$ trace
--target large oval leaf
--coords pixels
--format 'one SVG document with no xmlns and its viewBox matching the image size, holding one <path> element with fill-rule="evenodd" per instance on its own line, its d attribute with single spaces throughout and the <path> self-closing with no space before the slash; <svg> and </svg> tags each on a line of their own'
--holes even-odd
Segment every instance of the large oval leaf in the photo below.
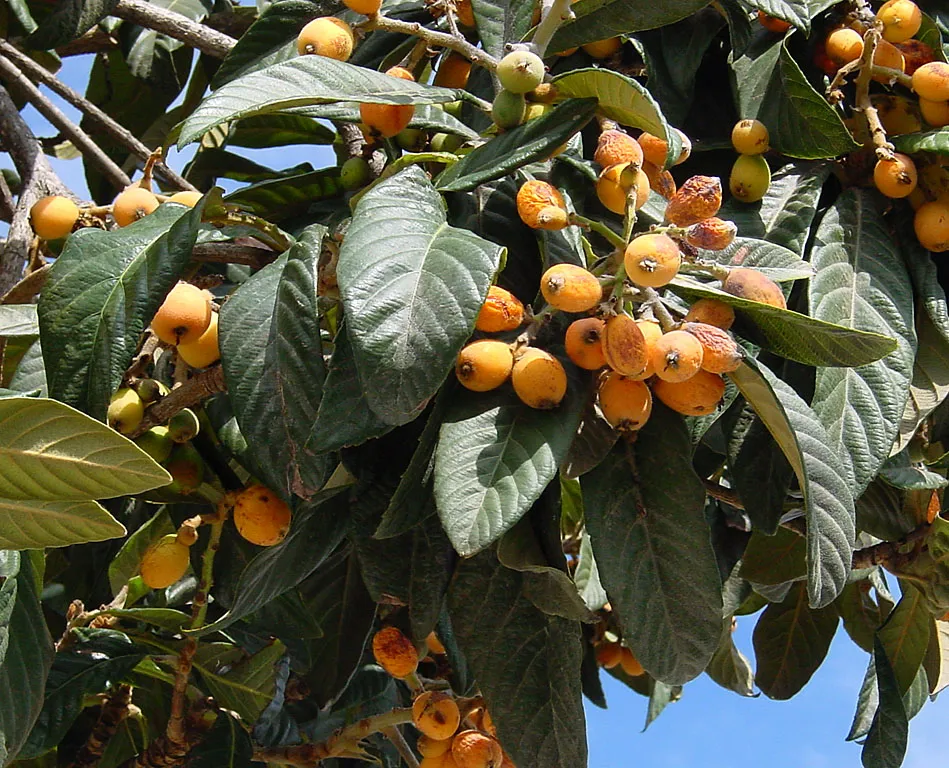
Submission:
<svg viewBox="0 0 949 768">
<path fill-rule="evenodd" d="M 48 399 L 15 397 L 0 400 L 0 497 L 17 500 L 82 501 L 140 493 L 172 482 L 170 475 L 132 442 L 108 427 L 62 403 Z"/>
<path fill-rule="evenodd" d="M 39 332 L 36 304 L 14 304 L 12 305 L 0 305 L 0 337 L 37 336 Z"/>
<path fill-rule="evenodd" d="M 895 136 L 892 140 L 896 149 L 901 152 L 912 154 L 922 152 L 930 152 L 942 155 L 949 155 L 949 126 L 929 131 Z"/>
<path fill-rule="evenodd" d="M 817 372 L 812 407 L 829 433 L 831 447 L 846 461 L 849 454 L 855 496 L 861 494 L 886 458 L 897 435 L 911 381 L 916 344 L 913 316 L 913 290 L 908 272 L 869 192 L 849 191 L 843 194 L 825 214 L 818 228 L 811 258 L 817 272 L 808 289 L 812 316 L 828 322 L 894 337 L 898 348 L 882 360 L 857 368 L 820 368 Z"/>
<path fill-rule="evenodd" d="M 280 62 L 243 76 L 224 85 L 214 92 L 184 121 L 178 141 L 179 149 L 199 139 L 204 133 L 221 124 L 255 115 L 276 112 L 289 108 L 337 101 L 389 104 L 426 104 L 450 102 L 460 98 L 458 91 L 415 83 L 326 57 L 313 55 Z"/>
<path fill-rule="evenodd" d="M 489 54 L 501 58 L 505 52 L 504 44 L 508 42 L 518 42 L 524 38 L 532 26 L 532 19 L 536 4 L 533 0 L 472 0 L 471 5 L 474 14 L 477 30 L 483 47 Z"/>
<path fill-rule="evenodd" d="M 46 374 L 51 396 L 104 420 L 111 395 L 116 390 L 138 347 L 140 336 L 190 260 L 203 210 L 203 203 L 192 209 L 176 204 L 165 204 L 149 215 L 127 227 L 110 232 L 91 227 L 80 230 L 70 236 L 61 255 L 53 263 L 48 282 L 39 300 L 39 319 Z"/>
<path fill-rule="evenodd" d="M 448 226 L 443 201 L 420 168 L 413 166 L 371 188 L 359 202 L 340 252 L 337 275 L 356 365 L 369 405 L 383 420 L 397 425 L 414 419 L 445 378 L 461 346 L 470 335 L 491 280 L 497 270 L 503 249 L 468 231 Z"/>
<path fill-rule="evenodd" d="M 764 239 L 756 239 L 748 237 L 737 237 L 730 245 L 718 251 L 700 250 L 698 255 L 704 259 L 733 267 L 744 267 L 755 268 L 775 281 L 780 282 L 811 278 L 814 272 L 813 267 L 798 256 L 794 251 Z"/>
<path fill-rule="evenodd" d="M 873 662 L 878 695 L 878 704 L 861 755 L 863 765 L 867 768 L 898 768 L 902 765 L 907 747 L 909 724 L 909 718 L 895 672 L 881 641 L 877 638 L 874 645 Z"/>
<path fill-rule="evenodd" d="M 100 505 L 93 501 L 35 501 L 0 498 L 0 549 L 44 549 L 48 547 L 60 547 L 81 543 L 106 540 L 123 536 L 126 532 L 125 527 Z"/>
<path fill-rule="evenodd" d="M 901 696 L 909 690 L 923 662 L 930 639 L 932 618 L 921 592 L 907 582 L 901 582 L 902 596 L 897 605 L 878 632 L 877 636 L 890 662 Z"/>
<path fill-rule="evenodd" d="M 681 418 L 658 403 L 634 445 L 621 441 L 600 465 L 581 477 L 586 518 L 601 579 L 623 631 L 623 637 L 650 675 L 670 685 L 683 685 L 706 669 L 721 641 L 723 604 L 721 579 L 704 514 L 705 490 L 691 463 L 691 441 Z"/>
<path fill-rule="evenodd" d="M 840 459 L 829 445 L 829 439 L 823 426 L 811 409 L 792 388 L 763 366 L 747 360 L 739 369 L 729 375 L 771 433 L 793 468 L 803 494 L 806 520 L 808 593 L 810 605 L 818 609 L 831 603 L 843 590 L 850 572 L 855 536 L 855 517 L 853 496 L 846 478 L 841 474 Z"/>
</svg>

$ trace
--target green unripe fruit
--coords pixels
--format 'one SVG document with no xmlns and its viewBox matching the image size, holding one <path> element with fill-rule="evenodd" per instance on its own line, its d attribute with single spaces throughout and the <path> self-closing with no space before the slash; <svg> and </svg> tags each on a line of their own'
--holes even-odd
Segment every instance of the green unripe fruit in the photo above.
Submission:
<svg viewBox="0 0 949 768">
<path fill-rule="evenodd" d="M 345 161 L 341 167 L 340 174 L 341 183 L 344 189 L 348 190 L 352 190 L 360 188 L 369 182 L 371 175 L 371 170 L 368 161 L 361 157 L 352 157 Z"/>
<path fill-rule="evenodd" d="M 112 397 L 107 413 L 107 420 L 110 427 L 123 434 L 130 434 L 138 427 L 144 417 L 144 404 L 138 394 L 130 388 L 121 388 Z"/>
<path fill-rule="evenodd" d="M 529 103 L 526 110 L 525 121 L 529 121 L 543 116 L 553 109 L 552 105 L 540 103 Z"/>
<path fill-rule="evenodd" d="M 169 436 L 167 427 L 163 426 L 157 426 L 150 429 L 135 439 L 136 445 L 158 463 L 162 463 L 168 459 L 174 446 L 174 443 Z"/>
<path fill-rule="evenodd" d="M 173 482 L 166 486 L 167 490 L 186 495 L 191 493 L 200 486 L 204 478 L 204 462 L 199 452 L 192 446 L 188 444 L 175 446 L 167 462 L 163 465 L 172 476 Z"/>
<path fill-rule="evenodd" d="M 200 430 L 200 424 L 197 415 L 190 409 L 185 408 L 172 416 L 167 425 L 169 438 L 176 443 L 185 443 L 197 436 Z"/>
<path fill-rule="evenodd" d="M 761 200 L 769 189 L 771 180 L 771 173 L 767 162 L 761 154 L 755 155 L 740 155 L 733 166 L 730 177 L 729 185 L 731 193 L 739 200 L 746 203 L 753 203 Z"/>
<path fill-rule="evenodd" d="M 421 129 L 413 128 L 405 128 L 397 134 L 396 139 L 397 144 L 403 149 L 409 151 L 418 151 L 424 144 L 424 133 Z"/>
<path fill-rule="evenodd" d="M 464 140 L 460 137 L 452 134 L 442 133 L 435 133 L 430 140 L 430 147 L 432 151 L 441 152 L 455 152 L 462 144 Z"/>
<path fill-rule="evenodd" d="M 507 90 L 503 90 L 498 93 L 493 102 L 491 115 L 494 122 L 501 130 L 515 127 L 524 122 L 526 111 L 526 101 L 523 94 L 517 94 Z"/>
<path fill-rule="evenodd" d="M 503 57 L 497 66 L 497 76 L 503 88 L 514 93 L 523 94 L 531 91 L 543 82 L 545 71 L 544 63 L 540 57 L 530 51 L 516 50 Z"/>
<path fill-rule="evenodd" d="M 453 117 L 460 118 L 462 112 L 463 102 L 459 100 L 458 101 L 450 102 L 441 105 L 445 112 Z"/>
<path fill-rule="evenodd" d="M 133 384 L 133 388 L 145 404 L 149 404 L 168 394 L 169 390 L 165 384 L 155 379 L 139 379 Z"/>
</svg>

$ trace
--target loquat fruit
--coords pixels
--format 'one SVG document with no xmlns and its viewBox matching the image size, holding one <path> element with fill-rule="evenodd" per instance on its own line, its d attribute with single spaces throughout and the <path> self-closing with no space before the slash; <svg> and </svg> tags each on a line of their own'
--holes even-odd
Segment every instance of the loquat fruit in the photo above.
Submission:
<svg viewBox="0 0 949 768">
<path fill-rule="evenodd" d="M 129 434 L 135 431 L 144 417 L 144 404 L 138 394 L 132 388 L 122 387 L 111 398 L 107 413 L 107 421 L 110 427 L 123 434 Z"/>
<path fill-rule="evenodd" d="M 689 226 L 686 232 L 685 239 L 688 244 L 696 248 L 719 251 L 727 248 L 734 240 L 737 234 L 737 227 L 735 223 L 713 216 Z"/>
<path fill-rule="evenodd" d="M 164 536 L 147 549 L 140 562 L 140 574 L 145 585 L 151 589 L 163 589 L 179 581 L 184 575 L 188 568 L 190 561 L 189 548 L 178 541 L 175 534 L 169 534 Z"/>
<path fill-rule="evenodd" d="M 524 308 L 520 300 L 508 291 L 496 285 L 491 285 L 486 298 L 479 312 L 475 325 L 476 329 L 483 332 L 492 333 L 516 330 L 523 322 L 524 316 Z"/>
<path fill-rule="evenodd" d="M 381 8 L 382 0 L 343 0 L 345 6 L 357 13 L 367 16 L 375 16 Z"/>
<path fill-rule="evenodd" d="M 630 163 L 641 166 L 644 160 L 643 149 L 637 140 L 620 130 L 611 129 L 604 131 L 600 134 L 594 156 L 594 161 L 604 168 L 625 163 Z"/>
<path fill-rule="evenodd" d="M 881 67 L 896 70 L 902 73 L 905 69 L 905 60 L 900 50 L 890 43 L 885 40 L 880 40 L 875 48 L 872 62 L 875 67 Z M 878 82 L 885 83 L 889 82 L 889 77 L 885 75 L 882 74 L 878 75 L 873 75 L 873 79 Z"/>
<path fill-rule="evenodd" d="M 177 542 L 183 546 L 190 547 L 197 543 L 199 537 L 196 526 L 186 523 L 180 526 L 175 536 Z"/>
<path fill-rule="evenodd" d="M 678 413 L 689 416 L 703 416 L 715 411 L 724 396 L 725 390 L 725 381 L 720 375 L 700 370 L 691 378 L 682 382 L 672 382 L 659 379 L 655 380 L 652 387 L 653 394 L 665 405 Z"/>
<path fill-rule="evenodd" d="M 762 27 L 770 32 L 778 34 L 782 34 L 788 31 L 792 25 L 788 22 L 778 18 L 771 16 L 760 10 L 757 12 L 757 20 Z"/>
<path fill-rule="evenodd" d="M 455 0 L 454 4 L 458 21 L 464 26 L 474 28 L 476 24 L 471 0 Z"/>
<path fill-rule="evenodd" d="M 923 98 L 919 98 L 918 102 L 921 114 L 927 124 L 934 127 L 944 127 L 949 125 L 949 101 L 933 101 Z"/>
<path fill-rule="evenodd" d="M 372 174 L 370 166 L 367 160 L 359 156 L 355 156 L 347 159 L 340 167 L 340 182 L 344 189 L 349 190 L 353 190 L 358 189 L 366 185 L 372 179 Z"/>
<path fill-rule="evenodd" d="M 212 311 L 208 297 L 202 290 L 188 283 L 179 282 L 169 293 L 151 321 L 150 328 L 160 340 L 168 344 L 190 343 L 200 338 L 208 328 L 211 322 Z"/>
<path fill-rule="evenodd" d="M 272 491 L 265 486 L 257 484 L 245 488 L 235 499 L 233 510 L 233 519 L 238 532 L 246 541 L 262 546 L 273 546 L 283 541 L 289 531 L 292 515 L 291 511 L 287 504 Z"/>
<path fill-rule="evenodd" d="M 936 60 L 935 51 L 928 45 L 919 40 L 914 39 L 911 39 L 895 44 L 903 55 L 905 64 L 905 74 L 912 76 L 919 67 Z"/>
<path fill-rule="evenodd" d="M 629 648 L 623 647 L 620 662 L 620 666 L 626 674 L 632 677 L 637 677 L 644 674 L 645 670 Z"/>
<path fill-rule="evenodd" d="M 500 386 L 510 377 L 514 361 L 510 346 L 505 342 L 488 339 L 473 342 L 465 346 L 459 353 L 456 359 L 455 372 L 458 379 L 467 389 L 478 392 L 490 391 Z"/>
<path fill-rule="evenodd" d="M 621 432 L 629 432 L 638 431 L 647 421 L 652 411 L 652 397 L 649 387 L 642 381 L 625 377 L 611 370 L 600 382 L 598 390 L 598 397 L 600 409 L 607 422 L 615 429 Z"/>
<path fill-rule="evenodd" d="M 682 328 L 697 338 L 703 347 L 702 369 L 714 373 L 722 374 L 734 371 L 740 366 L 743 356 L 741 349 L 731 336 L 724 330 L 711 324 L 696 322 L 688 322 Z"/>
<path fill-rule="evenodd" d="M 527 113 L 527 103 L 524 95 L 502 89 L 497 94 L 492 103 L 491 117 L 493 121 L 500 129 L 505 130 L 521 125 L 525 121 Z"/>
<path fill-rule="evenodd" d="M 677 243 L 667 235 L 650 233 L 635 238 L 627 245 L 624 255 L 624 262 L 627 277 L 637 285 L 655 288 L 667 285 L 678 273 L 681 263 L 681 254 Z"/>
<path fill-rule="evenodd" d="M 438 741 L 450 739 L 454 734 L 460 723 L 460 713 L 456 702 L 447 694 L 436 691 L 427 691 L 415 698 L 412 707 L 414 724 L 420 732 L 431 739 Z"/>
<path fill-rule="evenodd" d="M 702 298 L 693 303 L 685 317 L 685 322 L 692 322 L 703 323 L 715 326 L 727 331 L 733 324 L 735 320 L 735 311 L 730 305 L 715 299 Z"/>
<path fill-rule="evenodd" d="M 212 311 L 211 320 L 205 332 L 194 341 L 189 343 L 182 343 L 178 345 L 177 350 L 180 357 L 192 368 L 205 368 L 220 360 L 221 355 L 218 336 L 218 313 Z"/>
<path fill-rule="evenodd" d="M 657 321 L 646 319 L 640 319 L 635 322 L 643 335 L 645 342 L 647 362 L 646 367 L 642 373 L 636 376 L 627 377 L 636 380 L 644 381 L 654 376 L 655 372 L 652 362 L 653 358 L 652 350 L 657 340 L 664 334 L 661 326 Z"/>
<path fill-rule="evenodd" d="M 452 755 L 458 768 L 500 768 L 503 758 L 501 747 L 495 739 L 477 730 L 470 729 L 459 732 L 452 740 Z"/>
<path fill-rule="evenodd" d="M 438 757 L 450 751 L 452 743 L 452 738 L 436 740 L 422 733 L 417 739 L 416 746 L 423 758 L 430 758 Z"/>
<path fill-rule="evenodd" d="M 349 59 L 352 54 L 355 44 L 355 38 L 351 27 L 343 20 L 330 16 L 315 18 L 305 25 L 300 32 L 297 39 L 297 50 L 300 55 L 314 54 L 345 62 Z"/>
<path fill-rule="evenodd" d="M 704 352 L 701 342 L 694 336 L 685 331 L 676 330 L 665 333 L 656 341 L 651 350 L 651 361 L 654 367 L 656 376 L 665 381 L 678 382 L 686 381 L 693 376 L 702 368 Z"/>
<path fill-rule="evenodd" d="M 649 162 L 644 161 L 641 167 L 649 182 L 650 188 L 666 200 L 668 200 L 676 193 L 677 189 L 676 183 L 670 171 L 662 169 Z"/>
<path fill-rule="evenodd" d="M 749 300 L 767 304 L 784 309 L 786 308 L 786 300 L 780 286 L 758 270 L 747 268 L 732 268 L 723 282 L 722 288 L 726 293 Z"/>
<path fill-rule="evenodd" d="M 620 659 L 622 655 L 622 646 L 618 643 L 603 642 L 596 647 L 596 660 L 599 665 L 607 669 L 611 669 L 615 667 L 620 663 Z"/>
<path fill-rule="evenodd" d="M 200 486 L 204 478 L 204 462 L 199 452 L 191 444 L 181 444 L 174 447 L 169 458 L 164 464 L 165 468 L 173 478 L 172 482 L 166 487 L 169 491 L 186 495 L 190 494 Z"/>
<path fill-rule="evenodd" d="M 619 51 L 622 46 L 622 40 L 618 37 L 612 37 L 581 45 L 581 49 L 594 59 L 604 59 L 614 55 Z"/>
<path fill-rule="evenodd" d="M 55 240 L 65 237 L 71 233 L 79 218 L 80 210 L 74 201 L 62 196 L 47 196 L 39 200 L 31 207 L 29 216 L 31 225 L 35 234 L 43 240 Z"/>
<path fill-rule="evenodd" d="M 395 136 L 408 126 L 412 119 L 415 109 L 414 105 L 360 103 L 360 120 L 373 132 L 390 139 Z M 389 76 L 414 82 L 415 79 L 411 72 L 401 67 L 396 66 L 387 70 L 385 74 Z"/>
<path fill-rule="evenodd" d="M 770 138 L 768 129 L 762 122 L 756 119 L 744 119 L 736 123 L 732 130 L 731 139 L 733 146 L 738 153 L 748 155 L 761 154 L 768 151 L 770 147 Z"/>
<path fill-rule="evenodd" d="M 456 89 L 463 89 L 466 85 L 471 71 L 471 61 L 455 51 L 447 51 L 441 58 L 433 82 L 434 86 Z"/>
<path fill-rule="evenodd" d="M 201 192 L 197 191 L 186 190 L 177 192 L 169 197 L 169 202 L 177 203 L 192 208 L 200 201 L 203 196 Z"/>
<path fill-rule="evenodd" d="M 535 53 L 525 50 L 514 50 L 504 56 L 498 63 L 496 73 L 502 88 L 513 93 L 522 94 L 530 92 L 543 81 L 545 70 L 543 60 Z"/>
<path fill-rule="evenodd" d="M 625 215 L 628 196 L 635 183 L 636 193 L 633 208 L 638 211 L 647 202 L 650 190 L 649 179 L 641 169 L 626 163 L 607 167 L 600 173 L 596 185 L 596 191 L 598 199 L 608 210 L 619 215 Z"/>
<path fill-rule="evenodd" d="M 426 638 L 426 646 L 431 653 L 442 655 L 446 654 L 446 649 L 433 630 Z"/>
<path fill-rule="evenodd" d="M 906 197 L 916 188 L 918 180 L 916 165 L 908 155 L 894 152 L 894 160 L 879 159 L 875 165 L 873 175 L 875 185 L 880 192 L 887 197 L 896 199 Z"/>
<path fill-rule="evenodd" d="M 922 21 L 922 15 L 918 6 L 911 0 L 888 0 L 876 11 L 876 17 L 883 25 L 882 35 L 884 40 L 893 43 L 899 43 L 914 37 L 921 27 Z"/>
<path fill-rule="evenodd" d="M 926 249 L 933 252 L 944 252 L 949 250 L 949 200 L 941 198 L 934 201 L 925 203 L 916 210 L 914 217 L 914 228 L 918 241 Z"/>
<path fill-rule="evenodd" d="M 564 263 L 551 266 L 542 276 L 540 282 L 540 290 L 545 300 L 554 308 L 568 312 L 584 312 L 592 309 L 598 305 L 602 298 L 602 288 L 597 277 L 579 265 Z"/>
<path fill-rule="evenodd" d="M 762 155 L 739 155 L 732 168 L 729 185 L 732 195 L 742 202 L 751 203 L 760 201 L 770 188 L 771 176 L 770 169 L 767 162 Z"/>
<path fill-rule="evenodd" d="M 842 66 L 860 58 L 863 52 L 864 43 L 862 35 L 855 30 L 848 27 L 841 27 L 830 32 L 825 41 L 825 49 L 827 57 L 836 65 Z"/>
<path fill-rule="evenodd" d="M 136 185 L 132 185 L 118 194 L 112 204 L 112 215 L 118 227 L 125 227 L 151 213 L 158 208 L 159 202 L 156 196 L 150 191 Z"/>
<path fill-rule="evenodd" d="M 372 649 L 375 660 L 388 674 L 397 679 L 404 679 L 410 676 L 416 671 L 418 664 L 418 653 L 413 643 L 397 627 L 389 626 L 378 631 L 374 636 L 372 642 Z"/>
<path fill-rule="evenodd" d="M 515 361 L 511 373 L 511 381 L 518 398 L 524 403 L 532 408 L 546 410 L 557 407 L 564 398 L 567 388 L 567 378 L 565 370 L 559 360 L 548 352 L 532 347 L 525 348 Z"/>
<path fill-rule="evenodd" d="M 921 98 L 936 102 L 949 100 L 949 64 L 939 61 L 933 61 L 918 68 L 912 76 L 912 88 Z"/>
<path fill-rule="evenodd" d="M 547 182 L 540 180 L 528 180 L 519 188 L 516 198 L 516 206 L 521 220 L 528 226 L 535 229 L 561 229 L 567 224 L 566 209 L 563 197 L 557 189 Z M 557 218 L 548 210 L 554 207 L 563 211 L 563 226 L 550 226 L 558 222 L 552 220 Z"/>
<path fill-rule="evenodd" d="M 649 362 L 649 349 L 642 329 L 633 318 L 621 313 L 610 317 L 605 323 L 602 335 L 603 352 L 607 363 L 613 370 L 625 376 L 633 378 L 641 377 L 646 370 Z"/>
<path fill-rule="evenodd" d="M 605 324 L 603 320 L 593 317 L 577 319 L 569 325 L 566 331 L 564 340 L 566 353 L 573 363 L 584 370 L 597 370 L 605 366 L 606 362 L 601 341 Z"/>
<path fill-rule="evenodd" d="M 541 83 L 532 91 L 526 95 L 529 100 L 533 102 L 552 104 L 557 98 L 558 92 L 555 86 L 551 83 Z"/>
<path fill-rule="evenodd" d="M 134 440 L 137 446 L 158 463 L 162 463 L 168 459 L 175 444 L 168 435 L 168 428 L 164 426 L 157 426 L 148 430 Z"/>
<path fill-rule="evenodd" d="M 666 140 L 644 131 L 637 139 L 643 150 L 645 161 L 651 163 L 660 169 L 665 168 L 668 145 Z M 683 132 L 678 129 L 674 129 L 679 137 L 682 145 L 682 149 L 679 156 L 673 165 L 678 165 L 686 161 L 691 153 L 691 142 Z"/>
<path fill-rule="evenodd" d="M 880 121 L 888 135 L 899 135 L 923 130 L 919 107 L 914 102 L 891 94 L 874 94 L 871 98 L 871 102 L 877 110 Z"/>
<path fill-rule="evenodd" d="M 188 408 L 184 408 L 173 415 L 168 422 L 168 433 L 169 437 L 173 442 L 181 444 L 187 442 L 197 436 L 200 430 L 200 421 L 194 411 Z"/>
<path fill-rule="evenodd" d="M 722 191 L 721 180 L 717 177 L 695 175 L 686 180 L 669 200 L 666 208 L 665 217 L 666 221 L 680 227 L 686 227 L 715 215 L 721 206 L 722 200 Z"/>
</svg>

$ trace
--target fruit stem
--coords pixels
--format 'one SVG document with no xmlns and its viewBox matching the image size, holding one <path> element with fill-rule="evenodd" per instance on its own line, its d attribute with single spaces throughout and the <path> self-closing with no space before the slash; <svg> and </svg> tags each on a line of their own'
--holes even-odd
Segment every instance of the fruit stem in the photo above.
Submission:
<svg viewBox="0 0 949 768">
<path fill-rule="evenodd" d="M 873 73 L 873 55 L 882 36 L 878 24 L 869 28 L 864 35 L 864 48 L 860 60 L 859 71 L 855 84 L 855 111 L 863 113 L 878 159 L 894 161 L 893 145 L 888 142 L 886 132 L 880 120 L 878 112 L 870 100 L 869 88 Z"/>
<path fill-rule="evenodd" d="M 206 619 L 208 603 L 208 598 L 213 582 L 213 565 L 215 557 L 220 546 L 220 541 L 225 521 L 230 511 L 231 499 L 226 494 L 219 504 L 217 518 L 210 525 L 210 534 L 208 544 L 202 555 L 202 565 L 200 579 L 192 603 L 192 616 L 189 628 L 193 630 L 199 628 L 204 625 Z"/>
<path fill-rule="evenodd" d="M 378 30 L 398 33 L 415 36 L 426 42 L 429 46 L 436 46 L 453 50 L 468 58 L 472 63 L 493 71 L 497 68 L 497 60 L 485 51 L 476 47 L 470 43 L 460 34 L 456 35 L 437 31 L 425 27 L 418 23 L 402 21 L 388 17 L 381 13 L 358 26 L 362 29 L 368 31 Z"/>
<path fill-rule="evenodd" d="M 547 48 L 557 30 L 565 22 L 576 18 L 571 8 L 571 0 L 553 0 L 544 12 L 531 40 L 531 46 L 536 54 L 543 58 Z"/>
<path fill-rule="evenodd" d="M 619 249 L 624 249 L 626 245 L 626 241 L 618 234 L 601 222 L 593 220 L 575 213 L 568 214 L 568 222 L 573 225 L 579 226 L 597 233 L 604 237 L 610 244 Z"/>
<path fill-rule="evenodd" d="M 663 303 L 661 298 L 655 289 L 647 287 L 641 287 L 642 294 L 645 298 L 644 304 L 650 307 L 662 327 L 663 331 L 667 332 L 674 329 L 677 323 Z"/>
<path fill-rule="evenodd" d="M 637 221 L 636 204 L 638 193 L 638 183 L 634 181 L 627 192 L 625 203 L 624 230 L 623 231 L 623 247 L 625 248 L 630 242 L 633 237 L 633 230 Z M 639 170 L 638 164 L 630 163 L 629 169 Z M 638 172 L 633 176 L 638 178 Z"/>
<path fill-rule="evenodd" d="M 872 65 L 872 74 L 885 77 L 898 83 L 908 88 L 912 88 L 912 77 L 899 70 L 875 65 Z"/>
</svg>

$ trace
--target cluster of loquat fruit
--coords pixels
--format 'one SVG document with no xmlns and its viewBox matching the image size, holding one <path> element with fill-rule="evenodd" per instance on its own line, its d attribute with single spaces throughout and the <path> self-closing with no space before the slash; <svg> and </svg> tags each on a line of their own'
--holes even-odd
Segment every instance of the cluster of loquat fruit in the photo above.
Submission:
<svg viewBox="0 0 949 768">
<path fill-rule="evenodd" d="M 496 737 L 496 729 L 486 709 L 478 700 L 456 699 L 449 690 L 424 690 L 416 673 L 419 662 L 419 653 L 412 641 L 395 626 L 387 626 L 377 632 L 371 641 L 375 661 L 393 678 L 407 682 L 413 690 L 412 720 L 420 734 L 416 742 L 416 749 L 422 757 L 419 768 L 515 768 L 514 763 L 502 748 Z M 446 650 L 433 632 L 426 640 L 427 650 L 433 655 L 444 655 Z"/>
</svg>

